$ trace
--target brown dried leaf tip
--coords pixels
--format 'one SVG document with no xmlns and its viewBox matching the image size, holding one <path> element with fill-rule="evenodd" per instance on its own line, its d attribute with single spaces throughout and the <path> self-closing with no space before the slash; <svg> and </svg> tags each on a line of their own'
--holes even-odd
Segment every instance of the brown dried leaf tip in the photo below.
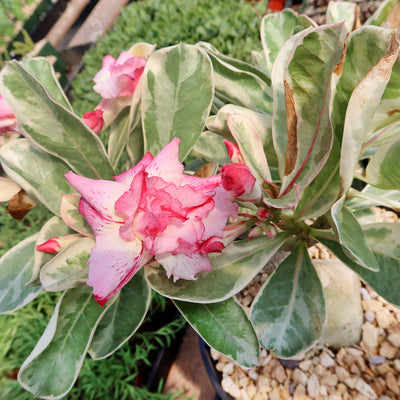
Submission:
<svg viewBox="0 0 400 400">
<path fill-rule="evenodd" d="M 286 158 L 285 173 L 284 171 L 285 176 L 289 175 L 293 170 L 295 166 L 297 157 L 298 150 L 297 145 L 297 117 L 296 113 L 293 93 L 292 89 L 286 81 L 284 81 L 285 93 L 285 101 L 287 117 L 287 132 L 288 136 L 287 145 Z"/>
<path fill-rule="evenodd" d="M 22 189 L 9 200 L 8 205 L 5 207 L 6 213 L 10 213 L 12 217 L 17 220 L 22 220 L 25 216 L 35 205 L 34 201 L 27 195 L 23 189 Z"/>
</svg>

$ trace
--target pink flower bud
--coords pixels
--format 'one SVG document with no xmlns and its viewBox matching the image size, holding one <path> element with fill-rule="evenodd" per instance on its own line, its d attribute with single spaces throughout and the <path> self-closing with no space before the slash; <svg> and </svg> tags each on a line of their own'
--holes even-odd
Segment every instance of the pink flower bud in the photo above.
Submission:
<svg viewBox="0 0 400 400">
<path fill-rule="evenodd" d="M 239 163 L 234 163 L 232 164 L 227 164 L 219 170 L 221 170 L 222 184 L 225 190 L 230 193 L 239 200 L 257 202 L 261 197 L 261 190 L 260 185 L 256 182 L 256 178 L 252 174 L 246 165 Z"/>
<path fill-rule="evenodd" d="M 263 222 L 267 220 L 271 215 L 272 214 L 271 211 L 263 207 L 259 207 L 256 213 L 256 216 Z"/>
<path fill-rule="evenodd" d="M 242 163 L 243 161 L 239 148 L 234 144 L 231 142 L 227 140 L 224 140 L 224 143 L 226 147 L 230 161 L 233 163 Z"/>
<path fill-rule="evenodd" d="M 36 246 L 36 250 L 43 252 L 56 254 L 57 253 L 66 247 L 73 242 L 77 240 L 82 237 L 81 235 L 77 234 L 70 234 L 72 235 L 68 235 L 60 237 L 55 237 L 50 239 L 43 243 Z"/>
<path fill-rule="evenodd" d="M 84 113 L 82 118 L 86 125 L 91 129 L 97 134 L 102 130 L 104 126 L 103 112 L 100 108 L 90 112 Z"/>
</svg>

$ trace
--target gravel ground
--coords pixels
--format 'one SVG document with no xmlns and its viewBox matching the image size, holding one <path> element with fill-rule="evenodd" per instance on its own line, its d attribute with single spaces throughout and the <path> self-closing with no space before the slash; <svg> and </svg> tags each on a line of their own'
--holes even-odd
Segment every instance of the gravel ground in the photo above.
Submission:
<svg viewBox="0 0 400 400">
<path fill-rule="evenodd" d="M 246 371 L 227 358 L 212 350 L 211 355 L 217 363 L 216 368 L 222 372 L 222 388 L 235 399 L 246 400 L 306 400 L 310 399 L 325 400 L 363 400 L 374 399 L 381 400 L 400 399 L 400 309 L 392 306 L 374 292 L 370 287 L 363 285 L 360 290 L 363 312 L 362 336 L 360 342 L 354 346 L 335 349 L 322 345 L 317 345 L 306 353 L 302 359 L 296 361 L 280 360 L 270 351 L 262 350 L 258 366 Z M 238 297 L 248 311 L 251 301 L 278 261 L 276 258 Z M 333 258 L 326 248 L 318 245 L 310 249 L 311 258 Z M 396 214 L 377 209 L 378 219 L 382 221 L 399 222 Z"/>
</svg>

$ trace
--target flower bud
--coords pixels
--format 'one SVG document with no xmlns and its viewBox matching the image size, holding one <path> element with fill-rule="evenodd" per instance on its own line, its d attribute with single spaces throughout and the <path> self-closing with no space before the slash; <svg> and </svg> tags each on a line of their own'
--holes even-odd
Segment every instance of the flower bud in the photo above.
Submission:
<svg viewBox="0 0 400 400">
<path fill-rule="evenodd" d="M 82 118 L 86 125 L 91 129 L 97 134 L 103 129 L 105 122 L 104 124 L 103 114 L 103 110 L 99 109 L 90 112 L 84 113 Z"/>
<path fill-rule="evenodd" d="M 259 201 L 261 197 L 261 190 L 260 186 L 256 181 L 256 179 L 246 165 L 238 163 L 231 164 L 227 164 L 220 169 L 223 188 L 239 200 L 255 202 Z"/>
</svg>

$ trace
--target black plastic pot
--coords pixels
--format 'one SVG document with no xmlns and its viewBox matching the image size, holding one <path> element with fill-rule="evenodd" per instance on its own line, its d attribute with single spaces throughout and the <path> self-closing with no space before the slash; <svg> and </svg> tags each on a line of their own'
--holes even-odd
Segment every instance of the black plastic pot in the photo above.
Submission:
<svg viewBox="0 0 400 400">
<path fill-rule="evenodd" d="M 232 400 L 234 399 L 230 396 L 223 390 L 221 385 L 222 375 L 215 367 L 216 364 L 212 358 L 211 359 L 210 348 L 206 342 L 199 336 L 199 344 L 202 358 L 207 372 L 211 382 L 214 387 L 216 391 L 216 395 L 215 400 Z"/>
</svg>

